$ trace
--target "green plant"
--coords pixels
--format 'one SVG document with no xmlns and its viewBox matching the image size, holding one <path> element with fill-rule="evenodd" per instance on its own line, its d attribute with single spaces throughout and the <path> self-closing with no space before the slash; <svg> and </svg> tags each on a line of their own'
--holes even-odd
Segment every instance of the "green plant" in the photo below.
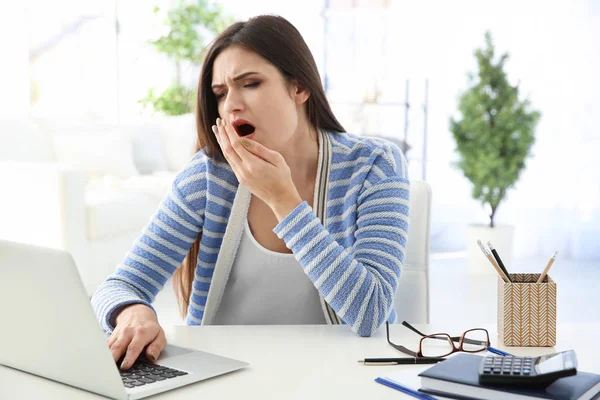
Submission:
<svg viewBox="0 0 600 400">
<path fill-rule="evenodd" d="M 494 228 L 494 220 L 498 207 L 507 194 L 508 189 L 514 186 L 525 166 L 525 162 L 535 140 L 534 131 L 541 114 L 531 108 L 528 99 L 519 100 L 519 87 L 509 85 L 504 67 L 509 56 L 505 52 L 497 61 L 491 35 L 488 31 L 485 36 L 486 45 L 484 49 L 478 49 L 474 52 L 478 65 L 478 75 L 469 74 L 469 88 L 460 95 L 459 104 L 460 119 L 450 118 L 450 129 L 456 142 L 459 159 L 457 165 L 473 185 L 472 197 L 481 202 L 484 207 L 489 209 L 489 226 Z"/>
<path fill-rule="evenodd" d="M 160 52 L 164 54 L 175 63 L 176 76 L 171 86 L 158 95 L 154 89 L 149 89 L 147 96 L 139 101 L 145 107 L 152 106 L 154 112 L 160 112 L 167 115 L 177 115 L 192 112 L 195 102 L 195 89 L 191 89 L 184 86 L 181 81 L 181 70 L 182 64 L 199 65 L 202 60 L 202 51 L 210 38 L 221 31 L 232 22 L 231 18 L 222 14 L 222 7 L 203 0 L 196 0 L 194 4 L 188 4 L 183 0 L 179 0 L 176 6 L 168 11 L 164 23 L 169 32 L 155 40 L 148 41 Z M 154 10 L 155 14 L 159 14 L 161 10 L 156 6 Z"/>
</svg>

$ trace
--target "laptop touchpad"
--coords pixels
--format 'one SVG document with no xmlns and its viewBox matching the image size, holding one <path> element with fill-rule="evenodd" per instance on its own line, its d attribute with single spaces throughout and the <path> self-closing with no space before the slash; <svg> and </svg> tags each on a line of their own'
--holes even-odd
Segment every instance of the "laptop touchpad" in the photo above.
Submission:
<svg viewBox="0 0 600 400">
<path fill-rule="evenodd" d="M 161 353 L 159 357 L 159 360 L 166 358 L 174 357 L 179 356 L 190 353 L 193 351 L 187 349 L 176 346 L 171 345 L 167 345 Z"/>
</svg>

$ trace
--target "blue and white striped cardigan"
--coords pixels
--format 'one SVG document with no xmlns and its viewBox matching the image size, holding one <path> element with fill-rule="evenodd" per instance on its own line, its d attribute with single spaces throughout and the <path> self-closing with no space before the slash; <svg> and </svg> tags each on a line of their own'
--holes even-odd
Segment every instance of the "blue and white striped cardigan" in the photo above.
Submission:
<svg viewBox="0 0 600 400">
<path fill-rule="evenodd" d="M 393 305 L 403 260 L 408 228 L 409 186 L 406 161 L 398 148 L 390 142 L 343 133 L 319 132 L 319 157 L 315 201 L 312 208 L 304 201 L 273 229 L 278 237 L 283 239 L 319 292 L 326 321 L 330 324 L 344 323 L 361 336 L 371 336 L 385 321 L 394 322 L 396 315 Z M 110 323 L 112 314 L 118 307 L 138 302 L 150 306 L 155 297 L 181 263 L 198 234 L 202 232 L 197 266 L 186 321 L 187 325 L 209 325 L 219 305 L 238 247 L 251 196 L 248 190 L 240 185 L 229 164 L 212 161 L 200 150 L 178 175 L 159 208 L 115 272 L 102 283 L 92 297 L 92 304 L 103 328 L 109 332 L 114 329 Z"/>
</svg>

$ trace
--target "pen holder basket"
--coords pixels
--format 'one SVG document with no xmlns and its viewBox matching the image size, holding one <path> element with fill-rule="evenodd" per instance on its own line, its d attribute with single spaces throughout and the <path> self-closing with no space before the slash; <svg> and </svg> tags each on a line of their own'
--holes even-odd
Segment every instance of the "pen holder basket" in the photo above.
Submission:
<svg viewBox="0 0 600 400">
<path fill-rule="evenodd" d="M 557 288 L 556 283 L 550 276 L 546 277 L 542 283 L 536 283 L 541 274 L 509 274 L 513 282 L 505 282 L 498 277 L 498 329 L 500 340 L 505 346 L 556 346 L 556 312 Z"/>
</svg>

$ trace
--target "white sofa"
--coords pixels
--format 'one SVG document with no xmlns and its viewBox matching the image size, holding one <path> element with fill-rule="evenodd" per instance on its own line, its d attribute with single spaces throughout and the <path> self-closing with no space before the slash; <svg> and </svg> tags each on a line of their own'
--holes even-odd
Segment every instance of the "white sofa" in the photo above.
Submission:
<svg viewBox="0 0 600 400">
<path fill-rule="evenodd" d="M 0 121 L 0 238 L 63 249 L 73 254 L 87 291 L 90 295 L 105 277 L 113 272 L 153 214 L 176 174 L 192 156 L 196 140 L 194 116 L 190 114 L 176 117 L 159 117 L 116 125 L 87 121 L 55 121 L 36 117 L 25 120 Z"/>
</svg>

